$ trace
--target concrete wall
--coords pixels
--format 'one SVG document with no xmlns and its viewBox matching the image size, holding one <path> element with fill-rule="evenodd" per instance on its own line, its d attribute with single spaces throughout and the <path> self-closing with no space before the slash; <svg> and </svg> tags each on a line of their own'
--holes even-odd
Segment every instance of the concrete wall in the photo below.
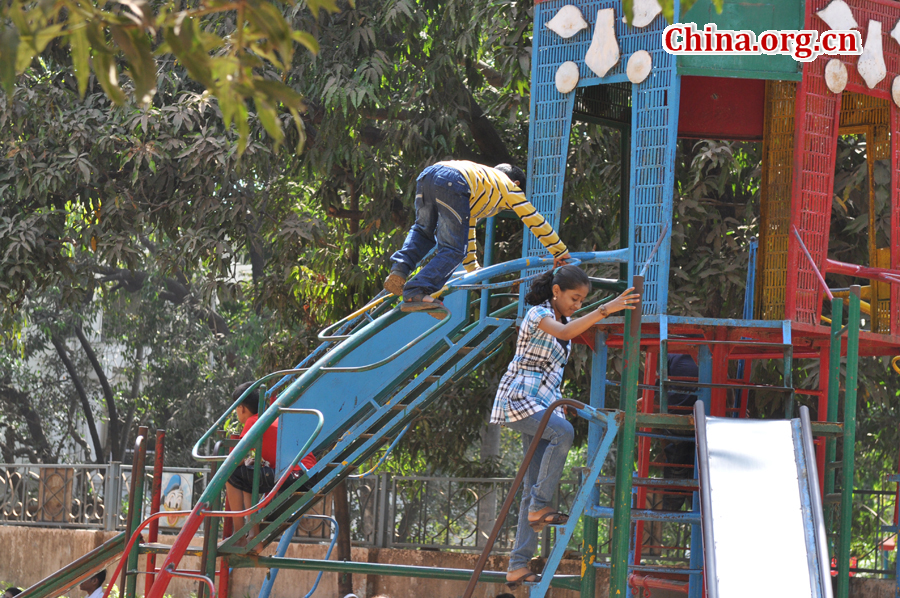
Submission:
<svg viewBox="0 0 900 598">
<path fill-rule="evenodd" d="M 0 525 L 0 580 L 8 585 L 30 586 L 103 543 L 114 535 L 110 532 Z M 391 598 L 460 598 L 467 583 L 424 578 L 353 575 L 353 589 L 359 598 L 371 598 L 383 594 Z M 431 551 L 353 548 L 352 556 L 353 561 L 466 569 L 474 568 L 477 555 Z M 311 588 L 316 576 L 314 571 L 280 571 L 271 598 L 302 598 Z M 231 598 L 255 598 L 258 594 L 267 570 L 253 569 L 234 570 L 229 594 Z M 850 594 L 852 598 L 894 598 L 895 586 L 893 581 L 856 578 L 851 579 Z M 292 558 L 323 559 L 326 551 L 326 546 L 293 544 L 285 556 Z M 337 573 L 325 573 L 313 598 L 337 598 Z M 170 585 L 167 593 L 174 598 L 188 598 L 197 591 L 197 582 L 175 579 Z M 473 598 L 495 598 L 498 594 L 509 591 L 503 584 L 479 584 Z M 598 570 L 596 598 L 608 598 L 608 576 L 606 570 Z M 559 572 L 563 574 L 580 574 L 580 561 L 563 561 Z M 487 570 L 505 571 L 507 563 L 506 557 L 490 557 Z M 578 598 L 577 592 L 552 589 L 547 598 Z M 199 558 L 186 557 L 179 568 L 197 570 Z M 512 593 L 518 598 L 527 598 L 527 591 L 522 586 Z M 67 594 L 71 597 L 81 598 L 83 593 L 76 589 Z M 145 578 L 141 576 L 138 583 L 139 594 L 143 593 Z M 110 577 L 118 563 L 114 560 L 107 568 Z M 175 537 L 162 536 L 161 542 L 170 543 Z M 145 569 L 146 557 L 140 558 L 140 568 Z M 263 554 L 274 553 L 274 546 L 270 546 Z M 157 556 L 157 565 L 163 557 Z"/>
</svg>

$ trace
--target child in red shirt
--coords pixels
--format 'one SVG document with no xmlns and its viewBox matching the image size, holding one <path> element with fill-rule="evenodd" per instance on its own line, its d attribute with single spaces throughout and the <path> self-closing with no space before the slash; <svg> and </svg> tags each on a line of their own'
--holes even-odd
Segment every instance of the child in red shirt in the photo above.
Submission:
<svg viewBox="0 0 900 598">
<path fill-rule="evenodd" d="M 252 486 L 254 470 L 255 449 L 235 470 L 226 483 L 226 494 L 230 510 L 240 511 L 252 508 Z M 278 419 L 263 433 L 261 456 L 262 461 L 260 470 L 259 491 L 261 495 L 273 490 L 277 479 L 274 467 L 276 463 L 277 447 Z M 258 420 L 259 393 L 254 389 L 237 407 L 235 413 L 243 427 L 239 438 L 243 438 Z M 311 452 L 300 461 L 307 470 L 316 465 L 316 459 Z M 234 389 L 232 396 L 234 400 L 241 396 L 252 383 L 247 382 Z M 291 474 L 292 478 L 286 481 L 285 487 L 304 474 L 299 464 Z M 234 516 L 235 531 L 239 529 L 245 524 L 242 516 Z M 252 529 L 253 537 L 259 533 L 258 525 Z M 247 539 L 237 541 L 237 545 L 246 545 Z"/>
</svg>

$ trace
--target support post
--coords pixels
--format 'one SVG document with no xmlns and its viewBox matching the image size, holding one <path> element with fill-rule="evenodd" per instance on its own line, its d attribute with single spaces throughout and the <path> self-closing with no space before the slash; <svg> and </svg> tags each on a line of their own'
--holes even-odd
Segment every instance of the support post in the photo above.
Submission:
<svg viewBox="0 0 900 598">
<path fill-rule="evenodd" d="M 126 527 L 126 538 L 130 538 L 139 525 L 142 519 L 144 482 L 144 470 L 146 454 L 146 440 L 149 429 L 145 426 L 140 426 L 135 444 L 129 499 L 129 509 Z M 121 582 L 122 594 L 125 598 L 135 598 L 137 576 L 135 572 L 138 566 L 139 546 L 138 541 L 127 556 L 127 562 L 122 572 Z"/>
<path fill-rule="evenodd" d="M 599 536 L 598 531 L 599 519 L 585 516 L 583 520 L 582 571 L 580 598 L 594 598 L 596 583 L 596 569 L 594 565 L 598 551 Z M 606 343 L 606 333 L 595 330 L 594 337 L 594 351 L 592 356 L 591 369 L 590 405 L 597 409 L 605 409 L 605 399 L 607 376 L 608 350 Z M 599 467 L 603 465 L 594 463 L 597 450 L 602 440 L 604 431 L 594 422 L 589 422 L 587 462 L 593 466 Z M 599 487 L 595 485 L 591 492 L 589 500 L 590 505 L 598 505 L 600 494 Z"/>
<path fill-rule="evenodd" d="M 844 427 L 840 529 L 838 558 L 838 585 L 837 598 L 849 598 L 849 570 L 852 518 L 853 514 L 852 499 L 854 484 L 854 469 L 858 372 L 858 354 L 860 319 L 860 301 L 861 289 L 858 284 L 851 287 L 849 299 L 846 379 L 844 403 Z"/>
<path fill-rule="evenodd" d="M 223 518 L 215 517 L 207 517 L 204 521 L 203 547 L 200 564 L 201 574 L 211 579 L 214 579 L 216 568 L 218 533 L 219 527 Z M 227 598 L 227 567 L 223 562 L 221 569 L 224 574 L 224 580 L 220 575 L 219 586 L 219 598 Z M 221 509 L 223 501 L 220 493 L 211 497 L 210 510 L 215 511 Z M 199 583 L 198 598 L 208 598 L 208 589 L 205 583 Z M 210 476 L 215 476 L 222 462 L 212 461 Z M 224 451 L 221 440 L 214 446 L 214 454 L 219 455 Z M 224 597 L 222 588 L 223 584 L 226 588 Z"/>
<path fill-rule="evenodd" d="M 624 413 L 619 433 L 616 457 L 616 481 L 614 499 L 614 512 L 612 524 L 612 543 L 610 585 L 610 598 L 624 598 L 628 592 L 627 586 L 629 547 L 631 535 L 632 480 L 634 468 L 634 455 L 636 432 L 638 381 L 640 366 L 641 311 L 643 299 L 634 311 L 625 311 L 625 324 L 624 365 L 620 399 L 620 410 Z M 642 294 L 644 281 L 642 276 L 634 276 L 632 284 L 636 293 Z"/>
<path fill-rule="evenodd" d="M 164 464 L 164 448 L 165 430 L 156 430 L 156 440 L 154 452 L 154 466 L 152 484 L 150 515 L 160 511 L 162 486 L 161 481 Z M 155 578 L 154 574 L 156 557 L 155 553 L 149 553 L 147 557 L 147 569 L 148 573 L 145 582 L 145 596 L 149 591 L 153 584 Z M 148 543 L 154 543 L 158 541 L 158 535 L 159 521 L 157 518 L 148 525 Z"/>
</svg>

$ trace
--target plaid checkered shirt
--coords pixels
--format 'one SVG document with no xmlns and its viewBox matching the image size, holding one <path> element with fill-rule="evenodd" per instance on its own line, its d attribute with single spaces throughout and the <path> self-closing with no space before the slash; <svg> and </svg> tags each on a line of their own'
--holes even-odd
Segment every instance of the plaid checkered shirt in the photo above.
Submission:
<svg viewBox="0 0 900 598">
<path fill-rule="evenodd" d="M 527 313 L 520 327 L 514 356 L 500 382 L 491 415 L 490 424 L 500 424 L 521 420 L 546 409 L 548 405 L 561 398 L 560 387 L 571 344 L 564 349 L 555 337 L 539 329 L 540 322 L 546 317 L 555 318 L 554 311 L 549 301 L 531 308 Z M 564 418 L 564 409 L 556 408 L 557 415 Z"/>
</svg>

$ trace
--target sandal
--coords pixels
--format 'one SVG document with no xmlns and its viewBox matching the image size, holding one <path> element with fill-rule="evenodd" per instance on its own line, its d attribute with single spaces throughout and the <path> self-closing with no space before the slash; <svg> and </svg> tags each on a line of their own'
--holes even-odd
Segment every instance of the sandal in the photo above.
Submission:
<svg viewBox="0 0 900 598">
<path fill-rule="evenodd" d="M 397 273 L 392 273 L 386 278 L 383 287 L 386 291 L 394 295 L 399 296 L 401 295 L 407 278 Z"/>
<path fill-rule="evenodd" d="M 568 521 L 569 515 L 558 512 L 552 511 L 544 514 L 538 519 L 533 521 L 529 519 L 529 524 L 535 532 L 540 532 L 548 525 L 565 525 Z"/>
<path fill-rule="evenodd" d="M 432 298 L 431 302 L 424 299 L 431 296 L 422 294 L 405 298 L 400 307 L 402 312 L 408 312 L 428 311 L 431 316 L 440 320 L 446 317 L 447 313 L 443 303 L 438 299 Z"/>
<path fill-rule="evenodd" d="M 524 583 L 537 583 L 539 580 L 539 576 L 531 571 L 522 575 L 512 580 L 506 582 L 506 584 L 509 589 L 514 589 L 520 586 Z"/>
</svg>

